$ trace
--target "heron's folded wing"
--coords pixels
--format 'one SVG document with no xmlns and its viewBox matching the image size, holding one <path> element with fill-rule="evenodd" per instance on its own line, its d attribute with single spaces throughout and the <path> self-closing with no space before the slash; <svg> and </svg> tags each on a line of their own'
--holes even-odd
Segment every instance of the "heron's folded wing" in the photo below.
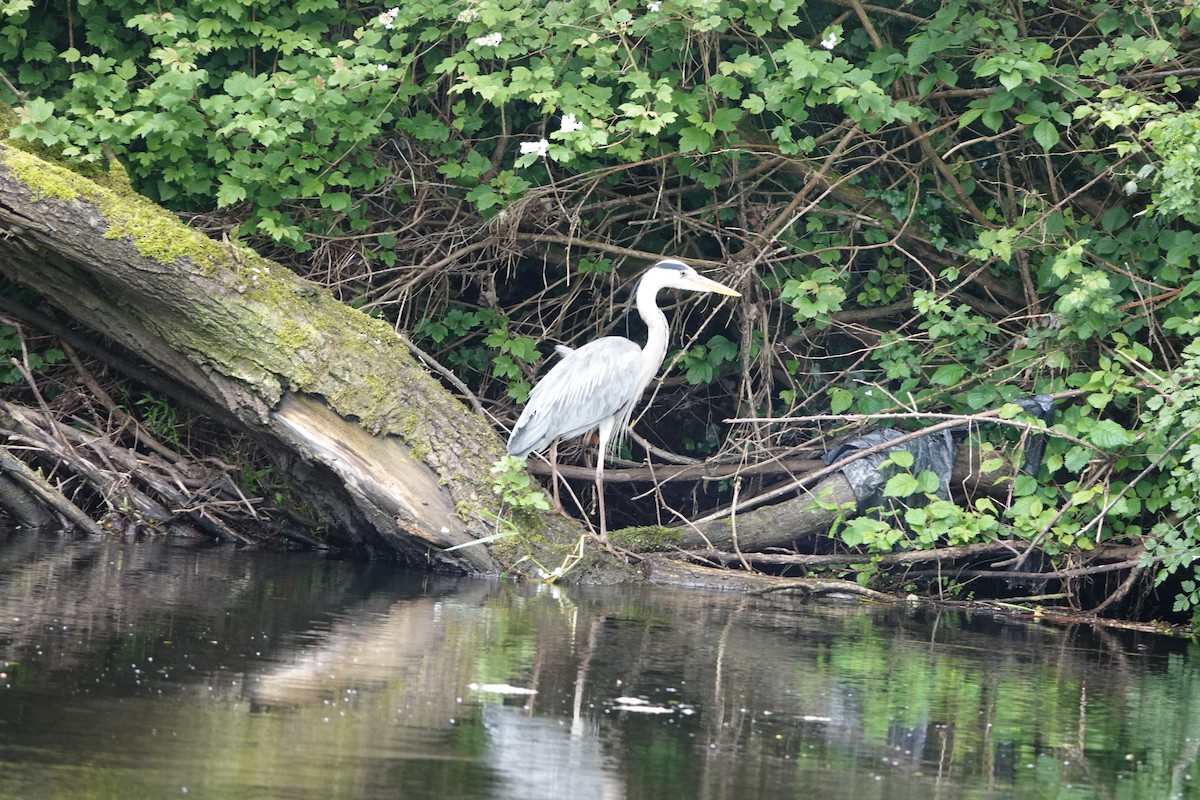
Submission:
<svg viewBox="0 0 1200 800">
<path fill-rule="evenodd" d="M 642 386 L 638 386 L 642 349 L 624 337 L 603 337 L 566 354 L 534 387 L 508 442 L 508 453 L 522 455 L 545 448 L 556 438 L 567 438 L 586 432 L 607 418 L 615 416 L 641 393 Z"/>
</svg>

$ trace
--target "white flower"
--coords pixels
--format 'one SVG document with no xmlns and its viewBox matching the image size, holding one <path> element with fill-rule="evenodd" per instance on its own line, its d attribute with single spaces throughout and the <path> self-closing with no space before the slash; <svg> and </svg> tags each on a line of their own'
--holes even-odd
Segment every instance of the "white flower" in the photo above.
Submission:
<svg viewBox="0 0 1200 800">
<path fill-rule="evenodd" d="M 523 155 L 534 154 L 540 157 L 545 157 L 550 143 L 544 138 L 535 141 L 525 142 L 520 142 L 520 153 Z"/>
<path fill-rule="evenodd" d="M 562 117 L 560 128 L 560 132 L 565 133 L 571 133 L 583 129 L 583 124 L 578 121 L 574 113 L 568 113 Z"/>
<path fill-rule="evenodd" d="M 661 2 L 650 2 L 647 7 L 650 12 L 654 13 L 658 12 L 661 8 Z"/>
<path fill-rule="evenodd" d="M 502 42 L 503 38 L 502 34 L 498 32 L 494 32 L 474 39 L 474 43 L 479 46 L 497 46 Z"/>
<path fill-rule="evenodd" d="M 387 64 L 378 64 L 376 68 L 380 72 L 386 72 L 389 68 Z"/>
<path fill-rule="evenodd" d="M 377 19 L 380 24 L 387 29 L 393 29 L 395 20 L 399 13 L 399 7 L 394 7 L 385 12 L 381 13 Z"/>
<path fill-rule="evenodd" d="M 828 50 L 832 50 L 837 43 L 837 38 L 835 33 L 831 32 L 819 43 L 822 47 Z"/>
<path fill-rule="evenodd" d="M 473 8 L 466 8 L 459 12 L 457 16 L 457 21 L 460 23 L 469 23 L 474 21 L 478 15 L 477 11 Z"/>
</svg>

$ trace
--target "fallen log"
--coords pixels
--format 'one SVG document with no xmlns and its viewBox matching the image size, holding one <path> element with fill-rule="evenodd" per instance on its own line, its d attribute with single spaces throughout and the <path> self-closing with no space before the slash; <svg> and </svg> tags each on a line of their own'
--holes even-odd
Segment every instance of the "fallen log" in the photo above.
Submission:
<svg viewBox="0 0 1200 800">
<path fill-rule="evenodd" d="M 578 522 L 549 514 L 522 512 L 521 527 L 538 531 L 517 548 L 504 544 L 447 549 L 493 535 L 505 512 L 492 490 L 489 468 L 503 453 L 498 437 L 486 422 L 460 404 L 415 361 L 390 327 L 336 301 L 326 291 L 246 249 L 208 239 L 114 180 L 104 186 L 17 149 L 0 144 L 0 275 L 37 293 L 43 300 L 149 369 L 166 392 L 255 437 L 323 519 L 329 544 L 374 556 L 459 572 L 536 574 L 535 562 L 552 563 L 571 549 L 584 529 Z"/>
<path fill-rule="evenodd" d="M 751 552 L 790 546 L 798 539 L 827 534 L 840 519 L 854 515 L 857 498 L 849 482 L 838 471 L 826 468 L 798 477 L 795 483 L 795 497 L 743 512 L 728 510 L 718 515 L 668 528 L 638 528 L 615 532 L 613 540 L 630 549 L 645 552 L 679 549 Z M 964 499 L 977 494 L 1002 494 L 1017 471 L 1013 465 L 1001 459 L 995 468 L 985 471 L 983 453 L 979 448 L 959 447 L 951 480 L 951 488 L 955 495 Z M 815 474 L 820 481 L 810 489 L 805 482 Z M 995 461 L 995 452 L 987 454 Z"/>
</svg>

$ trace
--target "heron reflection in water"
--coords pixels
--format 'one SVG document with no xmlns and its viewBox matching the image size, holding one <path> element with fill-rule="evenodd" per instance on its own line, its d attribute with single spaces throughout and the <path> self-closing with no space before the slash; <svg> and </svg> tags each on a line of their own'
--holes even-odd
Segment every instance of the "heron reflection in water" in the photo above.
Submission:
<svg viewBox="0 0 1200 800">
<path fill-rule="evenodd" d="M 641 277 L 635 289 L 635 305 L 648 330 L 647 343 L 643 348 L 625 337 L 607 336 L 590 342 L 574 350 L 558 348 L 564 356 L 532 389 L 527 403 L 508 440 L 507 449 L 511 455 L 522 457 L 545 448 L 558 439 L 576 436 L 597 428 L 599 441 L 595 478 L 599 517 L 599 535 L 602 541 L 608 540 L 603 487 L 604 464 L 608 448 L 624 435 L 636 403 L 661 366 L 667 352 L 669 328 L 666 318 L 656 301 L 657 293 L 666 287 L 738 297 L 740 292 L 700 275 L 691 267 L 679 260 L 667 259 L 658 262 Z"/>
</svg>

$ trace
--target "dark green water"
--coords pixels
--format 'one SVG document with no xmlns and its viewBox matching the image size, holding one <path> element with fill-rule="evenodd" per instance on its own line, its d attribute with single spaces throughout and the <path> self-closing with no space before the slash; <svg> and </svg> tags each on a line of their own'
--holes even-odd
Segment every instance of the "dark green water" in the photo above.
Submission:
<svg viewBox="0 0 1200 800">
<path fill-rule="evenodd" d="M 25 535 L 0 536 L 0 798 L 495 798 L 499 800 L 643 798 L 647 800 L 789 798 L 1200 798 L 1200 651 L 1182 641 L 917 608 L 884 608 L 847 601 L 801 602 L 658 590 L 554 588 L 427 576 L 386 567 L 210 548 L 62 541 Z"/>
</svg>

